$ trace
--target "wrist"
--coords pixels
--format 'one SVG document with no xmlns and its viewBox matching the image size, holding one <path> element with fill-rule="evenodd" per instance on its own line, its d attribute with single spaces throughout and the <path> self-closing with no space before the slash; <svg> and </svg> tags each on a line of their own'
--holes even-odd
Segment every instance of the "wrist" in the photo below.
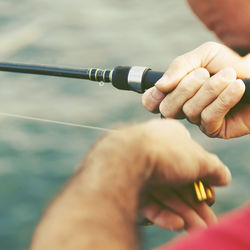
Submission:
<svg viewBox="0 0 250 250">
<path fill-rule="evenodd" d="M 147 164 L 147 157 L 145 157 L 145 152 L 144 147 L 146 139 L 139 127 L 132 126 L 121 130 L 113 132 L 107 135 L 97 142 L 85 158 L 80 169 L 79 174 L 81 181 L 79 182 L 83 189 L 88 190 L 90 194 L 96 197 L 101 195 L 107 197 L 106 201 L 111 200 L 111 202 L 120 206 L 124 206 L 132 212 L 133 212 L 137 209 L 138 195 L 143 185 L 152 171 L 152 167 Z"/>
</svg>

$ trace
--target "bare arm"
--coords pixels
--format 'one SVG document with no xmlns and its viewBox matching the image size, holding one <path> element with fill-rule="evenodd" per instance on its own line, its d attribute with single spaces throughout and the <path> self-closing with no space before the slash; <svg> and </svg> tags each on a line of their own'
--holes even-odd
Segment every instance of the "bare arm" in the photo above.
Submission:
<svg viewBox="0 0 250 250">
<path fill-rule="evenodd" d="M 135 157 L 136 155 L 129 152 L 131 148 L 127 148 L 128 141 L 125 136 L 111 135 L 102 139 L 92 150 L 81 165 L 81 169 L 76 175 L 67 185 L 61 193 L 51 205 L 46 212 L 35 234 L 31 247 L 31 249 L 41 250 L 48 249 L 55 250 L 72 249 L 111 249 L 128 249 L 130 250 L 137 249 L 135 227 L 134 227 L 137 205 L 137 192 L 140 187 L 139 178 L 139 173 L 129 172 L 129 167 L 139 163 L 140 159 Z M 119 147 L 114 147 L 114 145 L 119 145 Z M 119 151 L 123 151 L 122 155 Z M 140 165 L 144 165 L 141 161 Z"/>
<path fill-rule="evenodd" d="M 31 246 L 31 250 L 58 250 L 90 249 L 129 250 L 138 249 L 135 222 L 139 199 L 139 194 L 148 190 L 153 190 L 161 196 L 164 202 L 168 196 L 164 196 L 160 190 L 169 193 L 181 188 L 196 179 L 204 178 L 212 185 L 223 185 L 230 182 L 230 175 L 226 167 L 213 155 L 208 153 L 197 144 L 192 141 L 184 127 L 176 121 L 154 121 L 141 125 L 133 126 L 111 134 L 100 140 L 92 149 L 86 157 L 78 173 L 68 184 L 47 210 L 35 232 Z M 199 223 L 194 220 L 201 220 L 202 215 L 194 214 L 198 206 L 192 209 L 194 225 Z M 180 217 L 179 213 L 174 214 L 168 213 L 169 217 L 173 220 Z M 167 206 L 160 210 L 160 215 L 164 211 L 169 211 Z M 211 208 L 203 207 L 203 212 Z M 190 204 L 189 215 L 191 210 Z"/>
</svg>

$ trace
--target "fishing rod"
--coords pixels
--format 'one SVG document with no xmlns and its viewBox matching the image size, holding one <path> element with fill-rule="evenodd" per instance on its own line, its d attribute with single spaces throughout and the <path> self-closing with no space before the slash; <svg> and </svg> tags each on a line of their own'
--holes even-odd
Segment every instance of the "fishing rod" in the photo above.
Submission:
<svg viewBox="0 0 250 250">
<path fill-rule="evenodd" d="M 143 93 L 147 89 L 153 87 L 156 82 L 163 76 L 164 72 L 154 71 L 149 68 L 137 66 L 118 66 L 111 70 L 107 69 L 89 68 L 91 69 L 82 69 L 63 67 L 59 67 L 40 65 L 30 64 L 16 63 L 4 62 L 0 62 L 0 71 L 4 71 L 18 73 L 22 73 L 62 77 L 82 79 L 89 80 L 97 82 L 112 83 L 115 88 L 122 90 L 128 90 L 133 91 L 139 93 Z M 243 79 L 245 86 L 245 92 L 243 96 L 240 101 L 240 103 L 246 103 L 250 104 L 250 79 Z"/>
<path fill-rule="evenodd" d="M 84 79 L 98 82 L 111 83 L 116 88 L 122 90 L 130 90 L 139 93 L 143 93 L 147 89 L 153 87 L 156 82 L 163 76 L 164 72 L 154 71 L 149 68 L 137 66 L 118 66 L 111 70 L 105 69 L 89 68 L 91 69 L 80 69 L 63 67 L 59 67 L 40 65 L 18 63 L 0 62 L 0 71 L 4 71 L 18 73 L 22 73 L 42 75 L 73 78 Z M 195 196 L 197 202 L 207 201 L 207 202 L 211 201 L 214 195 L 209 185 L 200 180 L 193 182 L 193 189 Z M 250 103 L 250 79 L 242 79 L 246 87 L 245 93 L 240 101 L 242 103 Z M 142 217 L 138 222 L 139 225 L 151 225 L 154 223 Z M 23 116 L 15 115 L 15 117 L 22 118 L 26 118 Z M 45 119 L 32 118 L 32 120 L 43 120 Z M 50 120 L 46 120 L 46 122 L 51 122 Z M 73 124 L 74 126 L 78 126 L 78 124 Z M 63 122 L 56 122 L 61 124 Z"/>
</svg>

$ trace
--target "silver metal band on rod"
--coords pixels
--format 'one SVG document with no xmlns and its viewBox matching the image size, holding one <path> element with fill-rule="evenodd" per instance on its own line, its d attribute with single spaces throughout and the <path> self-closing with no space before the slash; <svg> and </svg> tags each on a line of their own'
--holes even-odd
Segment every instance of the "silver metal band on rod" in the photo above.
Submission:
<svg viewBox="0 0 250 250">
<path fill-rule="evenodd" d="M 144 73 L 148 70 L 150 69 L 146 67 L 136 66 L 132 66 L 130 70 L 128 76 L 128 84 L 132 90 L 133 90 L 139 93 L 143 93 L 144 91 L 143 87 L 142 86 L 142 81 Z"/>
</svg>

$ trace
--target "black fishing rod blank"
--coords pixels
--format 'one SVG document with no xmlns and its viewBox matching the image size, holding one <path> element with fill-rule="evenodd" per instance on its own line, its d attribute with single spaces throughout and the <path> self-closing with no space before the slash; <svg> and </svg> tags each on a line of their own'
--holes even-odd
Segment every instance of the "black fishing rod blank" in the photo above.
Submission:
<svg viewBox="0 0 250 250">
<path fill-rule="evenodd" d="M 149 68 L 137 66 L 118 66 L 111 70 L 106 69 L 106 70 L 96 68 L 86 69 L 80 69 L 64 67 L 59 67 L 40 65 L 18 63 L 0 62 L 0 71 L 4 71 L 18 73 L 22 73 L 42 75 L 61 77 L 74 78 L 82 79 L 100 82 L 110 83 L 118 89 L 123 90 L 129 90 L 134 91 L 140 93 L 144 93 L 146 89 L 153 87 L 156 82 L 163 76 L 164 72 L 154 71 Z M 246 103 L 250 104 L 250 79 L 243 79 L 245 86 L 245 92 L 243 96 L 240 101 L 242 103 Z"/>
</svg>

